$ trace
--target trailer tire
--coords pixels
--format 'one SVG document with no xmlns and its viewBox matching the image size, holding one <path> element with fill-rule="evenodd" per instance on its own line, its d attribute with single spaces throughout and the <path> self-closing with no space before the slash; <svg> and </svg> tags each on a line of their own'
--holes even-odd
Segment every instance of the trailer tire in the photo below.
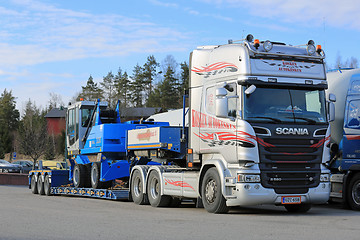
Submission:
<svg viewBox="0 0 360 240">
<path fill-rule="evenodd" d="M 149 177 L 147 185 L 147 194 L 149 201 L 150 205 L 154 207 L 166 207 L 170 205 L 171 197 L 167 195 L 161 195 L 161 183 L 159 173 L 156 171 L 151 171 L 149 175 Z"/>
<path fill-rule="evenodd" d="M 45 195 L 44 187 L 44 183 L 41 178 L 41 176 L 38 176 L 37 186 L 38 192 L 38 194 L 43 195 Z"/>
<path fill-rule="evenodd" d="M 46 175 L 45 177 L 44 184 L 44 189 L 45 195 L 50 196 L 51 196 L 51 186 L 50 179 L 50 175 Z"/>
<path fill-rule="evenodd" d="M 73 171 L 73 182 L 75 187 L 78 188 L 86 187 L 89 178 L 87 168 L 85 165 L 80 164 L 76 164 Z"/>
<path fill-rule="evenodd" d="M 226 213 L 230 210 L 228 206 L 226 206 L 226 201 L 222 194 L 220 178 L 216 168 L 212 167 L 212 168 L 208 169 L 204 176 L 204 178 L 202 182 L 201 193 L 203 203 L 204 207 L 208 212 L 213 213 Z"/>
<path fill-rule="evenodd" d="M 289 205 L 284 205 L 284 206 L 288 212 L 293 213 L 303 213 L 308 212 L 311 208 L 311 204 L 291 204 Z"/>
<path fill-rule="evenodd" d="M 348 194 L 347 198 L 348 200 L 349 206 L 350 204 L 351 209 L 359 211 L 360 209 L 360 173 L 357 173 L 351 178 L 347 192 Z"/>
<path fill-rule="evenodd" d="M 148 204 L 148 200 L 146 195 L 143 191 L 143 184 L 144 184 L 142 180 L 140 171 L 139 170 L 135 170 L 131 178 L 131 196 L 134 203 L 138 205 L 143 205 Z"/>
<path fill-rule="evenodd" d="M 36 177 L 37 176 L 33 175 L 31 177 L 31 183 L 30 181 L 31 187 L 31 192 L 34 194 L 38 194 L 38 190 L 37 186 Z"/>
</svg>

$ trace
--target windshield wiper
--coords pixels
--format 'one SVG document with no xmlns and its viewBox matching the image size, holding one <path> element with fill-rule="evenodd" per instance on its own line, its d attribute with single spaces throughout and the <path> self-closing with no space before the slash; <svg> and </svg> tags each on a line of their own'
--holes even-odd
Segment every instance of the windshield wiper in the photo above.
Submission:
<svg viewBox="0 0 360 240">
<path fill-rule="evenodd" d="M 308 123 L 310 124 L 314 124 L 318 123 L 314 120 L 309 118 L 299 117 L 293 116 L 295 117 L 286 117 L 291 119 L 292 118 L 297 119 L 304 120 Z"/>
<path fill-rule="evenodd" d="M 282 121 L 280 119 L 271 117 L 257 116 L 255 117 L 247 117 L 250 118 L 256 118 L 267 119 L 271 120 L 276 123 L 281 123 Z"/>
</svg>

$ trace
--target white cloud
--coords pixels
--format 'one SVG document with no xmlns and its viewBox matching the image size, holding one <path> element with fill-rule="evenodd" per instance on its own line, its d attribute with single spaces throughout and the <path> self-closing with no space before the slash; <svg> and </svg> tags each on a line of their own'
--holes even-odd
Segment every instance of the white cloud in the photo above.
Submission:
<svg viewBox="0 0 360 240">
<path fill-rule="evenodd" d="M 344 0 L 340 1 L 336 0 L 288 0 L 259 0 L 255 2 L 252 0 L 200 0 L 200 1 L 221 6 L 234 7 L 244 9 L 244 8 L 249 9 L 252 15 L 279 20 L 284 22 L 297 23 L 305 23 L 319 26 L 325 23 L 335 27 L 343 27 L 360 30 L 360 21 L 358 21 L 358 15 L 360 11 L 360 5 L 358 0 Z"/>
<path fill-rule="evenodd" d="M 178 52 L 181 39 L 186 38 L 186 34 L 173 29 L 159 26 L 151 22 L 115 14 L 109 15 L 92 14 L 87 12 L 75 11 L 61 8 L 34 0 L 13 0 L 11 7 L 0 7 L 0 23 L 2 27 L 0 34 L 2 37 L 0 41 L 0 65 L 2 68 L 18 66 L 25 66 L 48 62 L 72 60 L 90 57 L 119 56 L 129 55 L 132 52 L 147 52 L 152 48 L 152 53 L 165 51 L 163 49 L 171 49 Z"/>
</svg>

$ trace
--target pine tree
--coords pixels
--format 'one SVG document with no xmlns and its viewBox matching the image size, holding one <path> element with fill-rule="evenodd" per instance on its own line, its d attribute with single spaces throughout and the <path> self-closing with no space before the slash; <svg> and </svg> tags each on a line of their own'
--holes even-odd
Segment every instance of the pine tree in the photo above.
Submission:
<svg viewBox="0 0 360 240">
<path fill-rule="evenodd" d="M 120 106 L 121 108 L 125 108 L 128 107 L 129 103 L 129 98 L 130 92 L 129 94 L 130 88 L 130 81 L 127 73 L 126 72 L 122 73 L 122 69 L 120 68 L 119 67 L 117 75 L 115 75 L 114 80 L 115 91 L 117 99 L 121 100 L 120 101 Z"/>
<path fill-rule="evenodd" d="M 2 94 L 1 93 L 0 100 L 0 158 L 4 158 L 4 154 L 13 151 L 13 144 L 14 134 L 17 129 L 18 125 L 19 117 L 20 116 L 19 112 L 16 108 L 16 103 L 15 98 L 12 94 L 12 91 L 7 91 L 6 88 Z"/>
<path fill-rule="evenodd" d="M 114 80 L 115 80 L 113 73 L 110 71 L 104 78 L 103 76 L 103 81 L 101 82 L 100 83 L 103 94 L 104 100 L 107 101 L 110 107 L 114 108 L 117 102 L 117 100 L 115 94 L 115 84 Z"/>
<path fill-rule="evenodd" d="M 131 86 L 130 93 L 131 93 L 130 98 L 133 106 L 136 107 L 142 107 L 143 105 L 144 84 L 143 75 L 143 69 L 137 64 L 134 68 L 132 77 L 131 78 L 132 80 L 130 86 Z"/>
<path fill-rule="evenodd" d="M 79 98 L 83 98 L 84 100 L 95 101 L 98 99 L 102 99 L 103 97 L 103 92 L 101 88 L 93 81 L 93 78 L 90 74 L 90 76 L 85 87 L 83 85 L 82 87 L 82 91 L 78 97 L 77 101 Z"/>
<path fill-rule="evenodd" d="M 159 63 L 157 63 L 155 57 L 152 55 L 151 55 L 147 58 L 147 62 L 144 65 L 142 71 L 143 82 L 144 86 L 147 90 L 145 93 L 146 102 L 148 102 L 148 100 L 153 90 L 153 83 L 154 79 L 157 74 L 157 70 L 156 70 L 159 65 Z"/>
</svg>

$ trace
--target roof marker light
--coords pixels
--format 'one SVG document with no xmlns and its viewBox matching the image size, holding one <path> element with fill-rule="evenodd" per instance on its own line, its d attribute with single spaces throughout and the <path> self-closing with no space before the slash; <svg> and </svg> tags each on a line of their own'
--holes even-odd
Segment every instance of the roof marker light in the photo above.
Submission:
<svg viewBox="0 0 360 240">
<path fill-rule="evenodd" d="M 321 45 L 317 45 L 316 50 L 317 53 L 320 54 L 322 50 L 322 49 Z"/>
<path fill-rule="evenodd" d="M 257 50 L 260 45 L 260 43 L 259 39 L 255 39 L 254 42 L 254 46 Z"/>
</svg>

